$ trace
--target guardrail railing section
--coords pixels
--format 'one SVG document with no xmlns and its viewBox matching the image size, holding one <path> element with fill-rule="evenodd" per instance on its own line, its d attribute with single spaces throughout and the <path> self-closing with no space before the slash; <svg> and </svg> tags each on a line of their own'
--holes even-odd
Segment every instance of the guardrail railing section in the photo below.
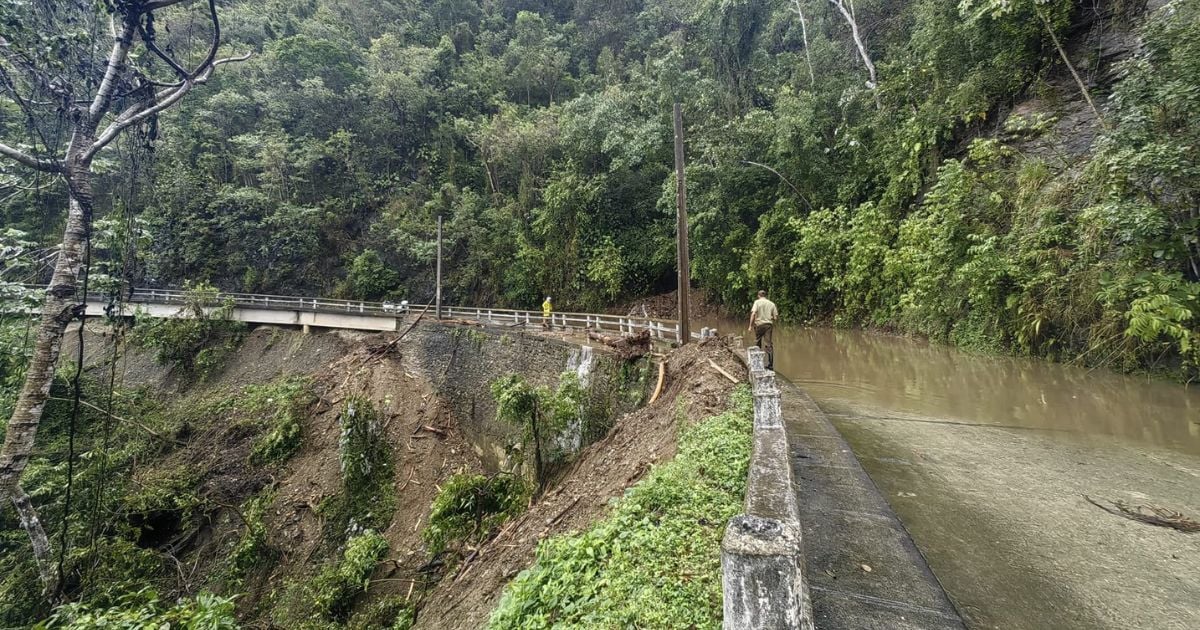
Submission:
<svg viewBox="0 0 1200 630">
<path fill-rule="evenodd" d="M 813 624 L 807 586 L 804 577 L 801 528 L 789 453 L 789 445 L 782 418 L 781 395 L 774 372 L 765 369 L 765 353 L 754 346 L 746 351 L 754 393 L 753 453 L 748 474 L 744 513 L 731 519 L 726 529 L 722 544 L 722 571 L 724 602 L 723 626 L 726 630 L 813 629 Z"/>
<path fill-rule="evenodd" d="M 477 307 L 443 306 L 443 316 L 450 319 L 462 319 L 490 324 L 531 327 L 545 325 L 560 329 L 592 330 L 628 334 L 649 331 L 652 338 L 663 341 L 681 341 L 681 327 L 677 321 L 641 317 L 586 313 L 554 313 L 548 319 L 538 310 L 493 309 Z M 415 312 L 428 312 L 433 305 L 384 302 L 376 302 L 305 297 L 236 293 L 221 293 L 217 295 L 217 301 L 233 300 L 235 307 L 311 312 L 348 313 L 374 316 L 399 317 Z M 130 292 L 127 302 L 138 304 L 187 305 L 189 294 L 180 290 L 147 288 L 136 288 Z M 706 329 L 691 333 L 692 338 L 702 340 L 716 335 L 715 329 Z M 88 301 L 106 303 L 111 299 L 108 295 L 90 294 Z M 25 288 L 44 289 L 44 286 L 29 285 Z"/>
</svg>

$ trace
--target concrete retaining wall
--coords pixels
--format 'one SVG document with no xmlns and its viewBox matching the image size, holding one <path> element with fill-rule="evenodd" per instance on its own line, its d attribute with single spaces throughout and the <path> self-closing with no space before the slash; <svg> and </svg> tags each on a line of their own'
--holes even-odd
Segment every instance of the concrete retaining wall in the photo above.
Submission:
<svg viewBox="0 0 1200 630">
<path fill-rule="evenodd" d="M 774 372 L 764 369 L 766 354 L 757 348 L 749 348 L 747 356 L 754 393 L 754 444 L 748 479 L 744 514 L 732 519 L 727 527 L 722 543 L 722 558 L 724 605 L 724 628 L 728 630 L 787 629 L 813 629 L 812 616 L 804 574 L 802 535 L 791 464 L 789 444 L 782 417 L 780 394 Z"/>
<path fill-rule="evenodd" d="M 583 348 L 578 344 L 525 333 L 512 328 L 459 326 L 425 321 L 408 334 L 409 344 L 416 349 L 413 358 L 482 460 L 489 473 L 504 469 L 507 457 L 504 446 L 519 440 L 521 429 L 511 424 L 497 420 L 490 384 L 511 373 L 520 374 L 529 384 L 556 389 L 565 370 L 582 377 L 581 365 Z M 573 451 L 585 446 L 607 433 L 607 422 L 637 407 L 645 388 L 645 382 L 634 378 L 633 367 L 623 369 L 624 362 L 609 352 L 593 352 L 587 366 L 583 426 L 577 427 L 578 434 L 567 436 L 545 436 L 548 445 L 570 443 Z"/>
</svg>

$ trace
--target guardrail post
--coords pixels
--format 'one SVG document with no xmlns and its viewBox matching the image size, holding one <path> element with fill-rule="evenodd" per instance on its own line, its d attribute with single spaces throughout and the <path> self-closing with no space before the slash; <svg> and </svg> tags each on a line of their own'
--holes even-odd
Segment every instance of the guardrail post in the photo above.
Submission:
<svg viewBox="0 0 1200 630">
<path fill-rule="evenodd" d="M 801 547 L 800 532 L 796 524 L 769 518 L 742 515 L 733 518 L 728 525 L 722 543 L 722 574 L 724 595 L 723 628 L 727 630 L 766 630 L 811 628 L 811 622 L 807 620 L 801 561 L 798 551 Z"/>
</svg>

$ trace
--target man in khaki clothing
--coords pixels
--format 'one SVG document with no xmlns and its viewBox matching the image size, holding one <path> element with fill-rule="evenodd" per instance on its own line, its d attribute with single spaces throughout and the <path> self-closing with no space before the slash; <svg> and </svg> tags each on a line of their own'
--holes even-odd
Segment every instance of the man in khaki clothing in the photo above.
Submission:
<svg viewBox="0 0 1200 630">
<path fill-rule="evenodd" d="M 758 298 L 751 309 L 749 330 L 754 332 L 756 337 L 756 345 L 767 353 L 767 369 L 773 369 L 773 344 L 772 337 L 773 325 L 778 319 L 778 310 L 775 304 L 767 298 L 767 291 L 758 291 Z"/>
</svg>

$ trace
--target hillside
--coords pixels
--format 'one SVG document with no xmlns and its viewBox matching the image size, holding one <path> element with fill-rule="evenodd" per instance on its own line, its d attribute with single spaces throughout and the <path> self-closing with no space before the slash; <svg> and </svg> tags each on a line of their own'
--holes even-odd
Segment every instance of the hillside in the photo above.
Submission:
<svg viewBox="0 0 1200 630">
<path fill-rule="evenodd" d="M 902 330 L 970 347 L 1193 375 L 1200 246 L 1196 239 L 1197 3 L 1193 0 L 1019 1 L 859 0 L 843 15 L 832 1 L 523 0 L 307 1 L 223 5 L 224 50 L 255 55 L 231 66 L 122 146 L 100 179 L 98 266 L 138 284 L 174 285 L 206 279 L 228 290 L 422 300 L 432 297 L 435 217 L 446 219 L 448 300 L 530 308 L 551 293 L 565 309 L 592 309 L 672 289 L 674 273 L 671 103 L 685 103 L 694 280 L 716 300 L 740 311 L 757 288 L 770 289 L 790 321 L 817 319 Z M 27 250 L 57 241 L 64 191 L 52 182 L 4 198 L 3 225 L 23 230 Z M 36 263 L 13 259 L 7 277 L 37 277 Z M 169 28 L 198 20 L 195 7 L 159 19 Z M 3 134 L 21 138 L 20 119 L 5 117 Z"/>
</svg>

